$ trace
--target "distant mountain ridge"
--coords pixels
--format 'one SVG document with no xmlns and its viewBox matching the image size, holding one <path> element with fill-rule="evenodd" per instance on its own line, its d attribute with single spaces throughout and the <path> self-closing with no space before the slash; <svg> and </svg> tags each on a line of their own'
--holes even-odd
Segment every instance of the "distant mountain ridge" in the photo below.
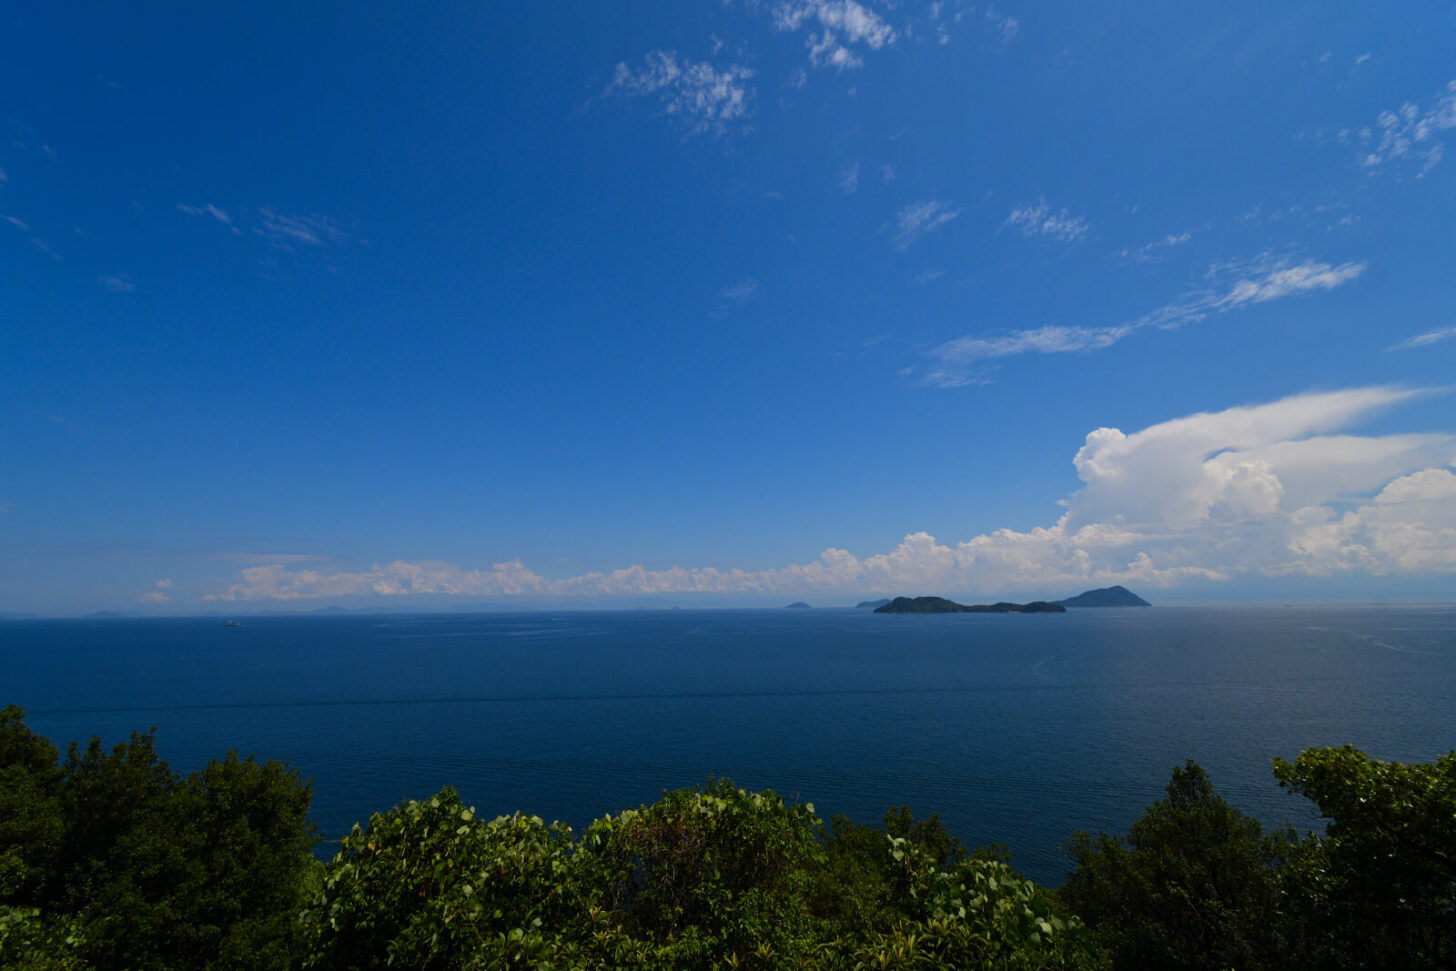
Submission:
<svg viewBox="0 0 1456 971">
<path fill-rule="evenodd" d="M 987 605 L 963 605 L 941 597 L 926 596 L 914 598 L 899 597 L 875 609 L 876 613 L 1065 613 L 1067 608 L 1057 604 L 1040 601 L 1023 604 L 1003 602 Z"/>
<path fill-rule="evenodd" d="M 1111 587 L 1088 590 L 1079 595 L 1055 602 L 1065 607 L 1083 608 L 1088 607 L 1126 607 L 1130 606 L 1145 607 L 1152 606 L 1148 602 L 1119 584 Z"/>
<path fill-rule="evenodd" d="M 856 604 L 856 609 L 863 608 L 877 608 L 891 603 L 891 598 L 881 598 L 881 599 L 865 601 Z"/>
</svg>

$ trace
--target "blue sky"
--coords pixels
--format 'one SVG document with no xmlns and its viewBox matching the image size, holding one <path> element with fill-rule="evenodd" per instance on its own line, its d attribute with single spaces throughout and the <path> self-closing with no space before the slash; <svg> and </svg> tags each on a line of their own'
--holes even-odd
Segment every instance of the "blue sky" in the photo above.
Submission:
<svg viewBox="0 0 1456 971">
<path fill-rule="evenodd" d="M 0 41 L 0 611 L 186 611 L 371 606 L 851 603 L 865 594 L 1045 597 L 1120 581 L 1154 600 L 1450 598 L 1456 576 L 1456 292 L 1456 16 L 1450 4 L 1040 4 L 737 0 L 720 3 L 544 4 L 8 5 Z"/>
</svg>

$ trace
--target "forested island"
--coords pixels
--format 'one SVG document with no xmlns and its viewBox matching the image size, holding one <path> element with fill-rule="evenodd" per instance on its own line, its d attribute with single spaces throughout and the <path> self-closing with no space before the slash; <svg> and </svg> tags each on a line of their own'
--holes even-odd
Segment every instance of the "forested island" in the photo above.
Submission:
<svg viewBox="0 0 1456 971">
<path fill-rule="evenodd" d="M 1130 606 L 1143 607 L 1152 606 L 1147 601 L 1121 585 L 1085 591 L 1079 595 L 1056 602 L 1065 607 L 1083 608 L 1096 607 L 1126 607 Z"/>
<path fill-rule="evenodd" d="M 875 608 L 874 612 L 898 614 L 913 613 L 1066 613 L 1066 608 L 1058 604 L 1040 601 L 1023 604 L 1004 602 L 986 605 L 963 605 L 942 597 L 924 596 L 915 598 L 899 597 Z"/>
<path fill-rule="evenodd" d="M 892 598 L 882 598 L 874 600 L 863 601 L 856 604 L 856 609 L 865 608 L 876 608 L 890 603 Z"/>
<path fill-rule="evenodd" d="M 229 755 L 183 776 L 158 758 L 153 732 L 113 746 L 71 744 L 64 758 L 11 707 L 0 710 L 0 966 L 26 969 L 238 969 L 733 968 L 1260 969 L 1439 968 L 1456 960 L 1456 752 L 1428 764 L 1378 762 L 1351 747 L 1312 749 L 1273 768 L 1280 786 L 1311 799 L 1328 824 L 1323 835 L 1267 830 L 1218 796 L 1205 772 L 1191 761 L 1174 770 L 1166 791 L 1124 835 L 1075 833 L 1066 845 L 1071 874 L 1056 891 L 1017 875 L 1003 848 L 966 849 L 933 815 L 917 820 L 908 807 L 893 807 L 878 826 L 818 815 L 814 806 L 715 780 L 597 820 L 581 833 L 527 814 L 481 819 L 453 788 L 379 812 L 338 841 L 321 841 L 308 818 L 311 788 L 287 765 Z M 327 863 L 315 858 L 316 845 L 330 847 Z"/>
</svg>

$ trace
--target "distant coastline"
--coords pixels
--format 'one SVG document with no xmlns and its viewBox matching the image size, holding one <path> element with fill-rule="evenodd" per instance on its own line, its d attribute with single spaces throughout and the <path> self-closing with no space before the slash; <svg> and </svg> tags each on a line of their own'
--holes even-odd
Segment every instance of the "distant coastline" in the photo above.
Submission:
<svg viewBox="0 0 1456 971">
<path fill-rule="evenodd" d="M 890 614 L 935 613 L 1066 613 L 1067 607 L 1044 601 L 1036 601 L 1024 604 L 1002 602 L 986 605 L 965 605 L 940 597 L 927 596 L 914 598 L 898 597 L 888 603 L 876 608 L 874 612 Z"/>
</svg>

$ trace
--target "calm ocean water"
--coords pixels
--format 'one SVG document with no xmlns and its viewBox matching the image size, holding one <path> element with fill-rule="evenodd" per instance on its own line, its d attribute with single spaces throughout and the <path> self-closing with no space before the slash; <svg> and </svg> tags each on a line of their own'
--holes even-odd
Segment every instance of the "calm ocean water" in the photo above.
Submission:
<svg viewBox="0 0 1456 971">
<path fill-rule="evenodd" d="M 895 803 L 938 814 L 967 844 L 1007 843 L 1019 870 L 1057 884 L 1067 868 L 1059 846 L 1075 829 L 1123 831 L 1162 790 L 1172 767 L 1194 757 L 1229 801 L 1269 823 L 1315 824 L 1307 802 L 1276 787 L 1269 762 L 1310 746 L 1352 743 L 1381 758 L 1425 761 L 1456 747 L 1456 607 L 1354 607 L 1092 609 L 1057 615 L 884 616 L 861 610 L 680 611 L 404 616 L 311 616 L 246 619 L 234 629 L 219 619 L 0 621 L 0 701 L 26 707 L 31 727 L 60 744 L 97 733 L 108 743 L 155 724 L 162 755 L 184 770 L 231 749 L 289 761 L 314 782 L 314 819 L 333 837 L 375 811 L 451 784 L 487 815 L 523 810 L 577 826 L 716 775 L 814 803 L 819 812 L 873 821 Z"/>
</svg>

